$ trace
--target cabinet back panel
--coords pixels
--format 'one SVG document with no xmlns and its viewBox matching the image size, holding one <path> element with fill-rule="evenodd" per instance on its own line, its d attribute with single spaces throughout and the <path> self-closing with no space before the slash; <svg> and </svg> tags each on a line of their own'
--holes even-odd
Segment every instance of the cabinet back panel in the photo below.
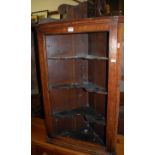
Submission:
<svg viewBox="0 0 155 155">
<path fill-rule="evenodd" d="M 67 61 L 61 60 L 48 60 L 48 73 L 49 79 L 48 77 L 49 83 L 50 84 L 64 84 L 75 83 L 79 83 L 85 81 L 87 81 L 88 77 L 88 62 L 86 60 L 82 60 L 78 59 L 80 60 L 65 60 Z"/>
<path fill-rule="evenodd" d="M 47 58 L 56 57 L 69 56 L 82 55 L 86 55 L 88 52 L 88 34 L 67 34 L 65 35 L 54 35 L 46 36 L 46 46 Z"/>
<path fill-rule="evenodd" d="M 89 33 L 88 36 L 88 50 L 90 55 L 102 56 L 103 57 L 108 57 L 108 50 L 109 46 L 108 48 L 109 33 L 107 32 L 92 32 L 94 33 Z"/>
<path fill-rule="evenodd" d="M 50 36 L 46 36 L 46 46 L 47 58 L 53 57 L 56 56 L 67 56 L 74 55 L 74 51 L 73 42 L 72 35 L 52 35 Z"/>
<path fill-rule="evenodd" d="M 97 85 L 105 88 L 108 89 L 107 85 L 108 75 L 108 61 L 98 60 L 93 60 L 88 62 L 88 81 L 96 84 Z M 88 48 L 89 54 L 94 55 L 105 57 L 109 58 L 108 57 L 109 53 L 108 54 L 109 49 L 108 45 L 109 39 L 109 33 L 107 32 L 97 32 L 93 33 L 89 33 L 88 40 L 89 38 L 89 44 Z M 95 111 L 101 113 L 106 117 L 106 110 L 107 100 L 107 96 L 105 95 L 90 93 L 89 98 L 89 102 L 92 107 L 94 107 Z M 97 128 L 99 133 L 104 133 L 102 129 L 104 128 L 99 126 Z"/>
<path fill-rule="evenodd" d="M 74 61 L 72 60 L 68 60 L 67 62 L 62 60 L 48 60 L 48 68 L 49 84 L 59 84 L 72 83 L 74 80 Z"/>
<path fill-rule="evenodd" d="M 89 82 L 95 83 L 96 85 L 107 88 L 107 82 L 106 84 L 107 80 L 107 61 L 99 60 L 92 60 L 88 62 L 88 78 Z"/>
<path fill-rule="evenodd" d="M 86 106 L 88 103 L 88 93 L 85 91 L 81 89 L 52 89 L 51 93 L 50 91 L 50 96 L 52 104 L 52 109 L 53 107 L 54 112 L 58 112 L 67 110 L 71 110 L 79 107 Z"/>
</svg>

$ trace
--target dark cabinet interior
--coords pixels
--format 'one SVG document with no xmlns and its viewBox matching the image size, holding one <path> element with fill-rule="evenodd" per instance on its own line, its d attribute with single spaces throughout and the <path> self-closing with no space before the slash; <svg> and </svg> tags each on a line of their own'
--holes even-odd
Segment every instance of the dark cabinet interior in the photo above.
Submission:
<svg viewBox="0 0 155 155">
<path fill-rule="evenodd" d="M 104 139 L 105 137 L 106 110 L 107 94 L 107 78 L 108 74 L 107 70 L 108 64 L 108 43 L 109 37 L 108 32 L 93 32 L 89 33 L 72 34 L 56 35 L 52 35 L 46 36 L 46 47 L 48 70 L 48 90 L 50 95 L 50 99 L 52 103 L 52 109 L 51 114 L 54 120 L 54 130 L 53 134 L 58 134 L 92 142 L 97 143 L 104 145 L 105 143 Z"/>
</svg>

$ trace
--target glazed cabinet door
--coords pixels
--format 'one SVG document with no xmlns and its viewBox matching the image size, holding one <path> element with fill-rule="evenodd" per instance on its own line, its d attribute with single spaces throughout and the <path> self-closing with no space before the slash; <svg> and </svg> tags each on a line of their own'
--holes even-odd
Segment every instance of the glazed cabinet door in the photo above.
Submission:
<svg viewBox="0 0 155 155">
<path fill-rule="evenodd" d="M 93 148 L 89 146 L 97 147 L 103 153 L 105 151 L 115 152 L 119 104 L 119 98 L 118 94 L 119 90 L 120 58 L 118 42 L 119 38 L 118 27 L 118 17 L 106 17 L 108 18 L 92 19 L 87 19 L 79 21 L 52 23 L 38 27 L 39 56 L 40 60 L 41 74 L 43 93 L 46 127 L 48 135 L 48 142 L 59 144 L 64 147 L 77 149 L 82 152 L 93 152 Z M 43 154 L 45 152 L 38 150 Z"/>
</svg>

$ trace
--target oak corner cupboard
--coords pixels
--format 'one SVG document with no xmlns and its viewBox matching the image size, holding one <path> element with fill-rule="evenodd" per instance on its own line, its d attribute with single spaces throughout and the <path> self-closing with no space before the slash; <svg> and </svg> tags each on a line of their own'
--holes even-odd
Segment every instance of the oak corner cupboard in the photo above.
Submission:
<svg viewBox="0 0 155 155">
<path fill-rule="evenodd" d="M 42 88 L 45 116 L 45 120 L 47 132 L 47 141 L 58 146 L 78 151 L 86 154 L 103 155 L 110 154 L 107 152 L 115 152 L 119 104 L 119 88 L 120 76 L 121 54 L 123 27 L 123 17 L 119 16 L 112 16 L 108 17 L 103 17 L 77 20 L 54 22 L 40 25 L 36 28 L 39 48 L 39 56 L 41 75 Z"/>
</svg>

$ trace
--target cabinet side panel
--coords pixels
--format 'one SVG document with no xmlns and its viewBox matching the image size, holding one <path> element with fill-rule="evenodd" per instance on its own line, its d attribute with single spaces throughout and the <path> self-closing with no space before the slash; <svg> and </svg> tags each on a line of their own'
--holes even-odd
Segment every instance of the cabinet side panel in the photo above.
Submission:
<svg viewBox="0 0 155 155">
<path fill-rule="evenodd" d="M 46 57 L 45 44 L 44 35 L 40 32 L 38 32 L 37 35 L 39 50 L 39 59 L 40 67 L 41 77 L 42 81 L 41 79 L 42 88 L 43 100 L 44 107 L 45 119 L 46 127 L 48 135 L 49 136 L 50 136 L 53 129 L 53 120 L 51 116 L 51 111 L 52 107 L 51 107 L 48 91 L 48 73 L 47 68 Z"/>
<path fill-rule="evenodd" d="M 118 38 L 118 33 L 119 29 L 117 29 L 117 23 L 113 23 L 111 28 L 109 42 L 110 42 L 109 47 L 109 73 L 108 84 L 108 96 L 107 115 L 107 123 L 106 136 L 107 134 L 106 143 L 108 151 L 115 152 L 116 150 L 116 143 L 117 129 L 118 123 L 119 105 L 119 89 L 120 79 L 119 81 L 120 75 L 120 71 L 119 73 L 120 67 L 120 57 L 119 52 L 117 48 Z"/>
</svg>

